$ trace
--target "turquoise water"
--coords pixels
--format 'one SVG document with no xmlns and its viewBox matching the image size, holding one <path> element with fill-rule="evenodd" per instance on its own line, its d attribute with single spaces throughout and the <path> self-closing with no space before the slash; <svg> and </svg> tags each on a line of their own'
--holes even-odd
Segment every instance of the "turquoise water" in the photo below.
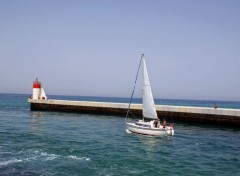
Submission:
<svg viewBox="0 0 240 176">
<path fill-rule="evenodd" d="M 33 112 L 29 110 L 29 105 L 27 102 L 28 95 L 22 95 L 0 94 L 0 175 L 110 175 L 207 175 L 240 175 L 240 128 L 228 128 L 221 126 L 210 126 L 194 124 L 180 123 L 175 123 L 175 136 L 155 137 L 149 137 L 126 133 L 124 122 L 124 118 L 116 116 L 92 115 L 86 114 L 48 112 Z M 106 100 L 106 98 L 90 97 L 94 99 Z M 53 98 L 63 99 L 61 95 Z M 177 102 L 181 105 L 181 99 Z M 194 104 L 198 104 L 197 100 Z"/>
</svg>

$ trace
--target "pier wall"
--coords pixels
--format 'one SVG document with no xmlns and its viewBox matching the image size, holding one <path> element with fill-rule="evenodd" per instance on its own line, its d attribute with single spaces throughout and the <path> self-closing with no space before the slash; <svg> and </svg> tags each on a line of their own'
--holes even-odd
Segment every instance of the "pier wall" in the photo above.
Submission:
<svg viewBox="0 0 240 176">
<path fill-rule="evenodd" d="M 240 109 L 231 109 L 217 108 L 219 109 L 200 107 L 177 106 L 157 105 L 156 106 L 157 113 L 160 119 L 166 118 L 168 120 L 177 121 L 200 122 L 218 124 L 223 124 L 235 126 L 240 127 Z M 51 111 L 70 112 L 87 113 L 94 114 L 117 115 L 125 116 L 127 112 L 128 107 L 128 103 L 121 103 L 99 102 L 79 101 L 57 100 L 38 100 L 28 99 L 31 105 L 31 110 L 44 111 Z M 131 104 L 131 113 L 135 116 L 141 118 L 142 110 L 142 104 Z"/>
</svg>

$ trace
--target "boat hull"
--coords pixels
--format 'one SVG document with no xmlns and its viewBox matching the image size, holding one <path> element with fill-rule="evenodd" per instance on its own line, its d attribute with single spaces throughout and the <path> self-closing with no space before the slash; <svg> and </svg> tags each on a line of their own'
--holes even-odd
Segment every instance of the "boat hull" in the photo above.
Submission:
<svg viewBox="0 0 240 176">
<path fill-rule="evenodd" d="M 174 129 L 170 127 L 162 128 L 153 128 L 149 127 L 139 126 L 134 123 L 127 123 L 126 126 L 127 124 L 127 129 L 133 133 L 141 134 L 144 135 L 157 136 L 170 135 L 174 135 Z"/>
</svg>

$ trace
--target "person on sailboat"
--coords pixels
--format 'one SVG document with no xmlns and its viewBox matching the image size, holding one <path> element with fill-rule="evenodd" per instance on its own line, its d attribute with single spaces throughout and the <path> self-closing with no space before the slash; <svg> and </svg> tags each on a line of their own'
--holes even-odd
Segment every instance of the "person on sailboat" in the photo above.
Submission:
<svg viewBox="0 0 240 176">
<path fill-rule="evenodd" d="M 158 119 L 154 121 L 154 126 L 155 128 L 159 128 L 160 126 L 160 119 L 158 117 Z"/>
<path fill-rule="evenodd" d="M 158 122 L 156 119 L 154 122 L 154 127 L 157 128 Z"/>
<path fill-rule="evenodd" d="M 166 121 L 164 117 L 163 124 L 163 128 L 167 127 L 166 126 Z"/>
<path fill-rule="evenodd" d="M 157 128 L 161 127 L 160 126 L 160 119 L 158 117 L 157 122 Z"/>
</svg>

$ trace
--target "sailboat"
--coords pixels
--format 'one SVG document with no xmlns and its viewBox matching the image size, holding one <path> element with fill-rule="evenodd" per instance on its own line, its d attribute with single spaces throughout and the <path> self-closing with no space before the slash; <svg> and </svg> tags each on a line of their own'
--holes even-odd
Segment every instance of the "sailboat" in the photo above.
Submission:
<svg viewBox="0 0 240 176">
<path fill-rule="evenodd" d="M 138 76 L 139 71 L 142 64 L 143 73 L 142 102 L 143 102 L 142 111 L 143 118 L 140 120 L 134 123 L 131 122 L 127 123 L 126 121 L 127 130 L 133 133 L 135 133 L 145 135 L 155 136 L 170 135 L 174 135 L 174 130 L 173 125 L 167 126 L 165 120 L 162 126 L 160 123 L 160 120 L 157 115 L 156 109 L 154 101 L 151 87 L 144 55 L 145 54 L 142 54 L 140 62 L 138 69 L 136 78 L 133 91 L 132 90 L 132 95 L 130 101 L 127 113 L 126 118 L 127 119 L 130 113 L 130 108 Z M 147 120 L 147 119 L 151 119 L 152 120 Z"/>
</svg>

